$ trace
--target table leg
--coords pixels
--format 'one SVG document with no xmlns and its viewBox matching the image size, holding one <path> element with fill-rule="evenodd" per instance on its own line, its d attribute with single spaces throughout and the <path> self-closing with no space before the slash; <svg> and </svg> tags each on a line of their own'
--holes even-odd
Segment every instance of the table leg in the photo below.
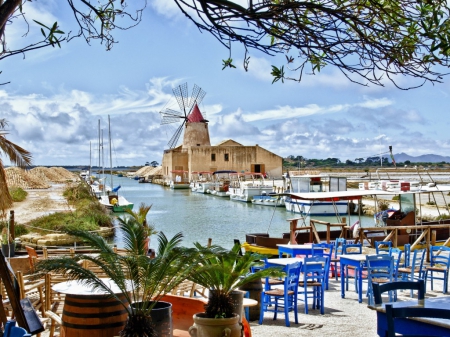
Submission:
<svg viewBox="0 0 450 337">
<path fill-rule="evenodd" d="M 362 301 L 362 269 L 360 265 L 358 268 L 357 266 L 358 280 L 358 295 L 359 303 L 363 302 Z"/>
<path fill-rule="evenodd" d="M 341 297 L 344 298 L 345 298 L 345 280 L 344 269 L 345 271 L 344 265 L 341 260 L 340 265 L 340 269 L 341 287 Z"/>
</svg>

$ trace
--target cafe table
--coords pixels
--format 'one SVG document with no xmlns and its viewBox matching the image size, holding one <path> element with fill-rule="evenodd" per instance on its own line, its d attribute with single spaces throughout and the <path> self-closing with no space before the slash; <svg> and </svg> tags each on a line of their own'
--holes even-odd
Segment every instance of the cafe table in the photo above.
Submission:
<svg viewBox="0 0 450 337">
<path fill-rule="evenodd" d="M 450 337 L 450 319 L 424 318 L 416 318 L 411 317 L 407 318 L 395 318 L 395 324 L 396 332 L 407 335 L 413 335 L 419 333 L 424 336 L 430 335 L 435 336 Z M 433 298 L 426 298 L 424 301 L 412 300 L 388 303 L 393 305 L 393 307 L 411 307 L 438 308 L 448 308 L 450 305 L 450 296 L 440 296 Z M 387 319 L 385 309 L 385 303 L 381 306 L 369 306 L 369 308 L 376 311 L 377 317 L 377 334 L 383 337 L 387 335 L 388 328 L 387 325 Z"/>
<path fill-rule="evenodd" d="M 363 294 L 362 285 L 362 272 L 366 265 L 366 254 L 344 254 L 339 256 L 340 260 L 341 290 L 341 297 L 345 299 L 345 282 L 346 278 L 345 271 L 347 266 L 351 266 L 355 268 L 355 277 L 357 277 L 358 282 L 357 286 L 358 296 L 358 300 L 360 304 L 362 301 L 362 292 Z"/>
<path fill-rule="evenodd" d="M 312 255 L 312 245 L 310 244 L 305 244 L 301 245 L 297 244 L 277 244 L 278 247 L 279 257 L 282 258 L 283 254 L 288 254 L 292 257 L 295 257 L 297 255 L 303 255 L 307 256 Z M 323 255 L 323 252 L 325 248 L 321 247 L 314 247 L 314 252 L 315 250 L 316 255 Z"/>
<path fill-rule="evenodd" d="M 298 262 L 303 263 L 304 259 L 305 258 L 299 258 L 294 257 L 290 258 L 279 258 L 267 259 L 267 265 L 270 266 L 282 266 L 284 267 L 290 264 L 292 264 Z"/>
<path fill-rule="evenodd" d="M 106 291 L 100 290 L 76 280 L 72 280 L 59 283 L 52 286 L 52 290 L 65 295 L 60 336 L 63 337 L 78 337 L 84 335 L 91 337 L 116 336 L 125 324 L 128 314 L 125 308 L 121 303 L 126 303 L 125 296 L 116 284 L 110 279 L 106 278 L 100 279 L 119 297 L 120 302 L 110 296 Z"/>
</svg>

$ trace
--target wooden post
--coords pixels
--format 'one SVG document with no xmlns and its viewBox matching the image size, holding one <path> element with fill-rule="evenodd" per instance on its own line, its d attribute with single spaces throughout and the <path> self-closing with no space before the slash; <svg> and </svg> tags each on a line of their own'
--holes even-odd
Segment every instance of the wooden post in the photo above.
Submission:
<svg viewBox="0 0 450 337">
<path fill-rule="evenodd" d="M 15 227 L 14 214 L 14 210 L 11 210 L 10 213 L 9 226 L 10 230 L 10 234 L 13 240 L 15 240 Z"/>
<path fill-rule="evenodd" d="M 212 243 L 212 238 L 208 238 L 208 240 L 207 247 L 211 247 Z"/>
<path fill-rule="evenodd" d="M 433 230 L 431 234 L 431 245 L 434 246 L 436 245 L 436 241 L 437 231 L 435 230 Z"/>
<path fill-rule="evenodd" d="M 293 218 L 295 219 L 288 219 L 287 221 L 291 222 L 290 223 L 290 243 L 293 244 L 297 244 L 295 234 L 297 228 L 298 218 Z"/>
</svg>

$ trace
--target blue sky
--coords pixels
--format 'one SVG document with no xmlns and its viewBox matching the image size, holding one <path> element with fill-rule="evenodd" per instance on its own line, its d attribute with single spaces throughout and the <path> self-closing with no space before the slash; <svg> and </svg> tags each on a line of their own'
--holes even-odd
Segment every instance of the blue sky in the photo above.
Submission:
<svg viewBox="0 0 450 337">
<path fill-rule="evenodd" d="M 251 50 L 250 68 L 247 73 L 242 67 L 243 49 L 235 44 L 232 56 L 238 69 L 222 69 L 222 59 L 228 58 L 228 51 L 208 33 L 202 33 L 168 0 L 152 0 L 145 11 L 140 25 L 130 30 L 115 32 L 119 43 L 109 52 L 96 41 L 90 46 L 81 38 L 62 44 L 62 48 L 49 48 L 2 60 L 0 82 L 12 81 L 0 88 L 1 117 L 9 121 L 9 139 L 33 153 L 34 165 L 88 165 L 90 143 L 92 143 L 93 163 L 97 162 L 97 125 L 99 118 L 106 137 L 107 115 L 111 116 L 113 151 L 113 165 L 139 165 L 155 160 L 159 162 L 175 127 L 162 126 L 159 112 L 168 105 L 174 107 L 172 88 L 187 81 L 190 90 L 195 83 L 207 92 L 200 109 L 209 121 L 210 134 L 213 145 L 227 139 L 233 139 L 245 145 L 258 145 L 281 156 L 301 155 L 307 158 L 337 157 L 343 160 L 372 156 L 387 151 L 390 144 L 396 153 L 404 152 L 413 156 L 428 154 L 449 155 L 449 139 L 448 98 L 450 91 L 449 78 L 444 78 L 444 83 L 407 91 L 399 90 L 389 83 L 384 87 L 365 87 L 349 82 L 336 68 L 326 67 L 319 75 L 306 75 L 301 83 L 288 82 L 271 84 L 271 64 L 282 65 L 283 57 L 273 58 Z M 63 31 L 75 30 L 75 26 L 65 1 L 26 2 L 24 8 L 31 26 L 28 38 L 39 37 L 40 31 L 31 19 L 50 24 L 57 20 Z M 24 25 L 12 24 L 6 32 L 10 48 L 23 43 Z M 403 78 L 401 82 L 408 84 L 411 79 Z"/>
</svg>

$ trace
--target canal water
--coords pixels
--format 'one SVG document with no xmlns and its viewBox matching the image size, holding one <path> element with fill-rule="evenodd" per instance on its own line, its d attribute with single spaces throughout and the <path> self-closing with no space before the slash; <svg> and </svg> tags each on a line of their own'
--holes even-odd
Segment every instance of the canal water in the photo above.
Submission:
<svg viewBox="0 0 450 337">
<path fill-rule="evenodd" d="M 179 232 L 184 233 L 183 246 L 191 247 L 195 241 L 205 245 L 211 237 L 212 243 L 228 248 L 232 248 L 234 238 L 244 242 L 246 233 L 269 233 L 271 237 L 281 237 L 283 233 L 289 232 L 289 219 L 298 218 L 299 214 L 289 212 L 283 207 L 274 207 L 255 205 L 247 203 L 232 201 L 227 198 L 217 197 L 207 194 L 194 193 L 189 190 L 175 190 L 159 185 L 139 182 L 130 178 L 114 176 L 114 186 L 121 185 L 119 193 L 134 204 L 134 210 L 138 209 L 140 203 L 152 204 L 152 208 L 148 214 L 147 220 L 155 226 L 156 230 L 161 231 L 169 238 Z M 373 216 L 362 217 L 362 227 L 374 226 Z M 336 217 L 314 217 L 314 219 L 332 222 L 338 222 Z M 116 231 L 115 243 L 120 247 L 122 246 L 121 233 Z M 157 248 L 157 237 L 152 235 L 150 247 Z M 349 223 L 353 224 L 357 220 L 357 216 L 352 216 Z M 305 221 L 309 225 L 309 217 Z"/>
</svg>

